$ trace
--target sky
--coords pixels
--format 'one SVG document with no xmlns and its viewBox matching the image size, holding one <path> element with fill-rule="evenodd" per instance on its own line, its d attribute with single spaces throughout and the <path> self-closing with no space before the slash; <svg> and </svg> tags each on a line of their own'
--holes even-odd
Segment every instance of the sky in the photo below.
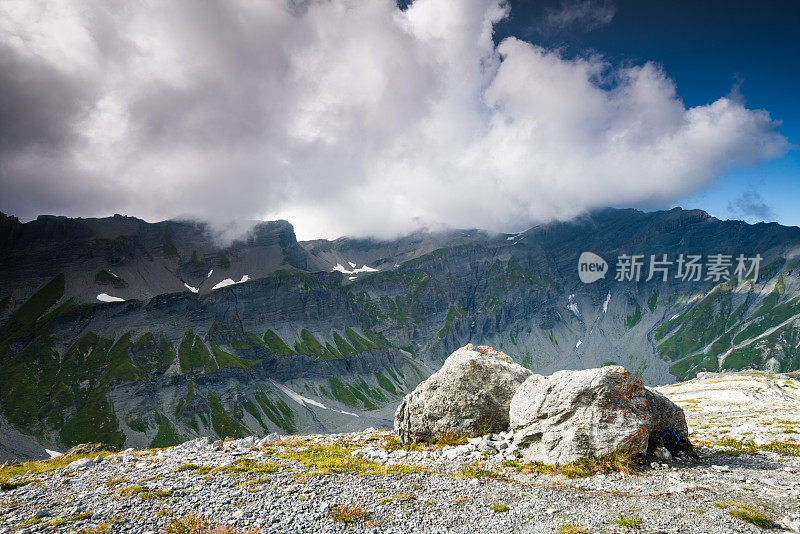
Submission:
<svg viewBox="0 0 800 534">
<path fill-rule="evenodd" d="M 288 219 L 301 239 L 347 235 L 389 237 L 419 229 L 445 226 L 515 232 L 543 222 L 568 219 L 605 206 L 663 209 L 675 206 L 704 209 L 717 217 L 800 225 L 800 155 L 800 108 L 797 104 L 800 7 L 795 2 L 555 0 L 546 2 L 485 0 L 417 0 L 398 4 L 393 0 L 154 1 L 134 3 L 85 0 L 3 0 L 0 9 L 0 211 L 29 220 L 42 213 L 90 217 L 123 213 L 152 221 L 174 218 L 205 219 L 221 230 L 244 228 L 229 221 Z"/>
<path fill-rule="evenodd" d="M 800 68 L 796 65 L 800 52 L 800 3 L 793 0 L 775 0 L 767 3 L 721 0 L 688 1 L 684 0 L 608 2 L 562 2 L 558 1 L 514 3 L 510 16 L 498 25 L 495 39 L 511 35 L 574 55 L 595 51 L 616 63 L 653 61 L 659 64 L 676 84 L 679 96 L 687 106 L 704 105 L 735 90 L 750 109 L 766 109 L 773 119 L 782 123 L 778 129 L 794 148 L 783 156 L 754 165 L 729 169 L 710 184 L 689 195 L 675 200 L 670 205 L 702 209 L 720 218 L 742 219 L 752 223 L 763 220 L 800 226 L 800 150 L 800 107 L 797 96 L 800 86 Z M 638 208 L 657 209 L 663 205 L 644 202 Z M 571 24 L 564 25 L 564 14 L 571 14 Z"/>
</svg>

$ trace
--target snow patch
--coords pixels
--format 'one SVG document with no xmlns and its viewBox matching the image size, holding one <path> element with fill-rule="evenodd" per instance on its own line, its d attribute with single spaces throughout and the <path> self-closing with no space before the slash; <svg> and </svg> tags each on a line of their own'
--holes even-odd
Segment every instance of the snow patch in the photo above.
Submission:
<svg viewBox="0 0 800 534">
<path fill-rule="evenodd" d="M 354 413 L 327 407 L 323 404 L 319 402 L 299 394 L 289 388 L 277 383 L 273 382 L 277 387 L 294 401 L 300 405 L 306 407 L 306 405 L 315 406 L 319 408 L 326 409 L 336 412 L 356 417 L 360 417 Z"/>
<path fill-rule="evenodd" d="M 212 269 L 208 272 L 207 277 L 207 278 L 211 277 L 211 276 L 213 273 L 213 269 Z"/>
<path fill-rule="evenodd" d="M 194 293 L 198 293 L 199 292 L 198 288 L 191 286 L 188 284 L 184 282 L 184 286 L 190 291 Z"/>
<path fill-rule="evenodd" d="M 603 305 L 603 312 L 606 313 L 607 311 L 608 305 L 610 301 L 611 297 L 611 293 L 609 292 L 607 296 Z"/>
<path fill-rule="evenodd" d="M 226 278 L 213 286 L 211 291 L 221 288 L 226 287 L 232 285 L 236 284 L 235 283 L 232 279 L 228 278 Z"/>
<path fill-rule="evenodd" d="M 673 315 L 670 319 L 670 321 L 671 321 L 679 317 L 679 314 L 677 314 Z"/>
<path fill-rule="evenodd" d="M 276 383 L 274 384 L 299 405 L 304 406 L 307 404 L 325 409 L 328 409 L 325 405 L 319 402 L 312 399 L 307 398 L 280 384 Z"/>
<path fill-rule="evenodd" d="M 96 295 L 97 300 L 103 302 L 123 302 L 126 300 L 125 299 L 118 297 L 113 296 L 103 293 Z"/>
<path fill-rule="evenodd" d="M 216 284 L 212 287 L 212 291 L 221 288 L 233 285 L 242 283 L 250 280 L 250 275 L 245 275 L 237 282 L 233 281 L 231 278 L 227 278 Z"/>
<path fill-rule="evenodd" d="M 568 297 L 569 302 L 567 307 L 574 313 L 576 317 L 580 318 L 580 313 L 576 303 L 575 304 L 574 298 L 575 300 L 575 295 L 570 293 L 569 298 Z"/>
<path fill-rule="evenodd" d="M 50 458 L 55 458 L 61 456 L 62 456 L 63 453 L 45 448 L 46 455 L 47 453 Z"/>
<path fill-rule="evenodd" d="M 377 272 L 381 269 L 374 268 L 369 266 L 365 264 L 359 268 L 351 262 L 347 263 L 351 265 L 351 269 L 349 270 L 345 267 L 339 263 L 338 263 L 333 267 L 332 272 L 335 271 L 341 272 L 342 274 L 353 275 L 365 272 Z"/>
<path fill-rule="evenodd" d="M 348 261 L 347 263 L 349 264 L 351 268 L 355 268 L 357 265 L 358 264 Z"/>
<path fill-rule="evenodd" d="M 578 340 L 575 346 L 576 350 L 582 343 L 582 341 L 580 340 Z"/>
</svg>

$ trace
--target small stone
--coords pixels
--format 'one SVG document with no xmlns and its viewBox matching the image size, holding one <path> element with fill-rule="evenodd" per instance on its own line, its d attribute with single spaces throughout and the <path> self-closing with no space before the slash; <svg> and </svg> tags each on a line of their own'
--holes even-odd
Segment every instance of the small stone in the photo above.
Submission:
<svg viewBox="0 0 800 534">
<path fill-rule="evenodd" d="M 654 455 L 658 458 L 665 461 L 669 461 L 673 459 L 672 455 L 669 450 L 662 446 L 663 447 L 657 447 L 654 452 Z"/>
<path fill-rule="evenodd" d="M 545 513 L 548 515 L 553 515 L 558 512 L 558 509 L 554 508 L 549 508 L 545 510 Z"/>
<path fill-rule="evenodd" d="M 76 460 L 72 462 L 66 466 L 67 470 L 76 470 L 86 468 L 92 465 L 93 461 L 88 458 L 81 458 L 83 459 Z"/>
<path fill-rule="evenodd" d="M 795 514 L 790 514 L 783 517 L 780 522 L 780 526 L 785 529 L 791 531 L 796 532 L 800 532 L 800 514 L 794 513 Z"/>
</svg>

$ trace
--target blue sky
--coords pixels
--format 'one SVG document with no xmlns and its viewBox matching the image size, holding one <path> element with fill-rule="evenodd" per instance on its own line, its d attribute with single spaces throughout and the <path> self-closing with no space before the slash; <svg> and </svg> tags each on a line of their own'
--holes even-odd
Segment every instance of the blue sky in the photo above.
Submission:
<svg viewBox="0 0 800 534">
<path fill-rule="evenodd" d="M 688 107 L 707 104 L 737 89 L 749 109 L 766 109 L 773 119 L 782 121 L 779 130 L 793 146 L 784 157 L 725 172 L 709 187 L 677 201 L 673 205 L 703 209 L 720 218 L 740 218 L 753 222 L 764 219 L 787 225 L 800 225 L 800 124 L 800 64 L 800 2 L 788 0 L 753 2 L 708 0 L 696 1 L 679 0 L 595 2 L 529 1 L 511 1 L 511 16 L 496 27 L 496 40 L 512 35 L 546 47 L 562 49 L 567 57 L 596 52 L 617 64 L 657 62 L 676 83 L 678 94 Z M 583 4 L 612 15 L 609 22 L 584 17 L 561 27 L 545 24 L 548 14 L 576 7 Z M 664 206 L 641 204 L 644 209 Z"/>
</svg>

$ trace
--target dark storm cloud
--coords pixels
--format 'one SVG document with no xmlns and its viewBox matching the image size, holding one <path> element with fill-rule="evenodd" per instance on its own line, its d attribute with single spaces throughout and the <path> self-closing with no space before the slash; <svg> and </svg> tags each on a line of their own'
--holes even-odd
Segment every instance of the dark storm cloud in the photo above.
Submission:
<svg viewBox="0 0 800 534">
<path fill-rule="evenodd" d="M 347 0 L 111 3 L 87 0 L 41 4 L 33 0 L 5 0 L 0 9 L 0 209 L 26 219 L 44 211 L 87 216 L 127 213 L 152 220 L 185 215 L 223 224 L 232 219 L 288 218 L 303 236 L 350 234 L 388 235 L 432 222 L 500 230 L 549 219 L 571 217 L 594 207 L 650 199 L 672 200 L 706 185 L 727 167 L 777 156 L 788 146 L 766 112 L 749 110 L 741 102 L 725 97 L 705 106 L 685 108 L 668 76 L 654 64 L 616 68 L 599 56 L 576 60 L 513 38 L 494 44 L 492 27 L 509 13 L 507 4 L 498 0 L 417 0 L 401 10 L 393 0 Z M 613 19 L 614 5 L 590 1 L 567 3 L 549 15 L 554 26 L 597 26 Z"/>
<path fill-rule="evenodd" d="M 84 81 L 64 74 L 48 62 L 37 58 L 25 58 L 5 44 L 0 43 L 0 128 L 0 152 L 11 155 L 32 150 L 57 150 L 67 148 L 74 140 L 72 128 L 74 122 L 84 112 L 92 97 L 91 87 L 87 87 Z"/>
</svg>

